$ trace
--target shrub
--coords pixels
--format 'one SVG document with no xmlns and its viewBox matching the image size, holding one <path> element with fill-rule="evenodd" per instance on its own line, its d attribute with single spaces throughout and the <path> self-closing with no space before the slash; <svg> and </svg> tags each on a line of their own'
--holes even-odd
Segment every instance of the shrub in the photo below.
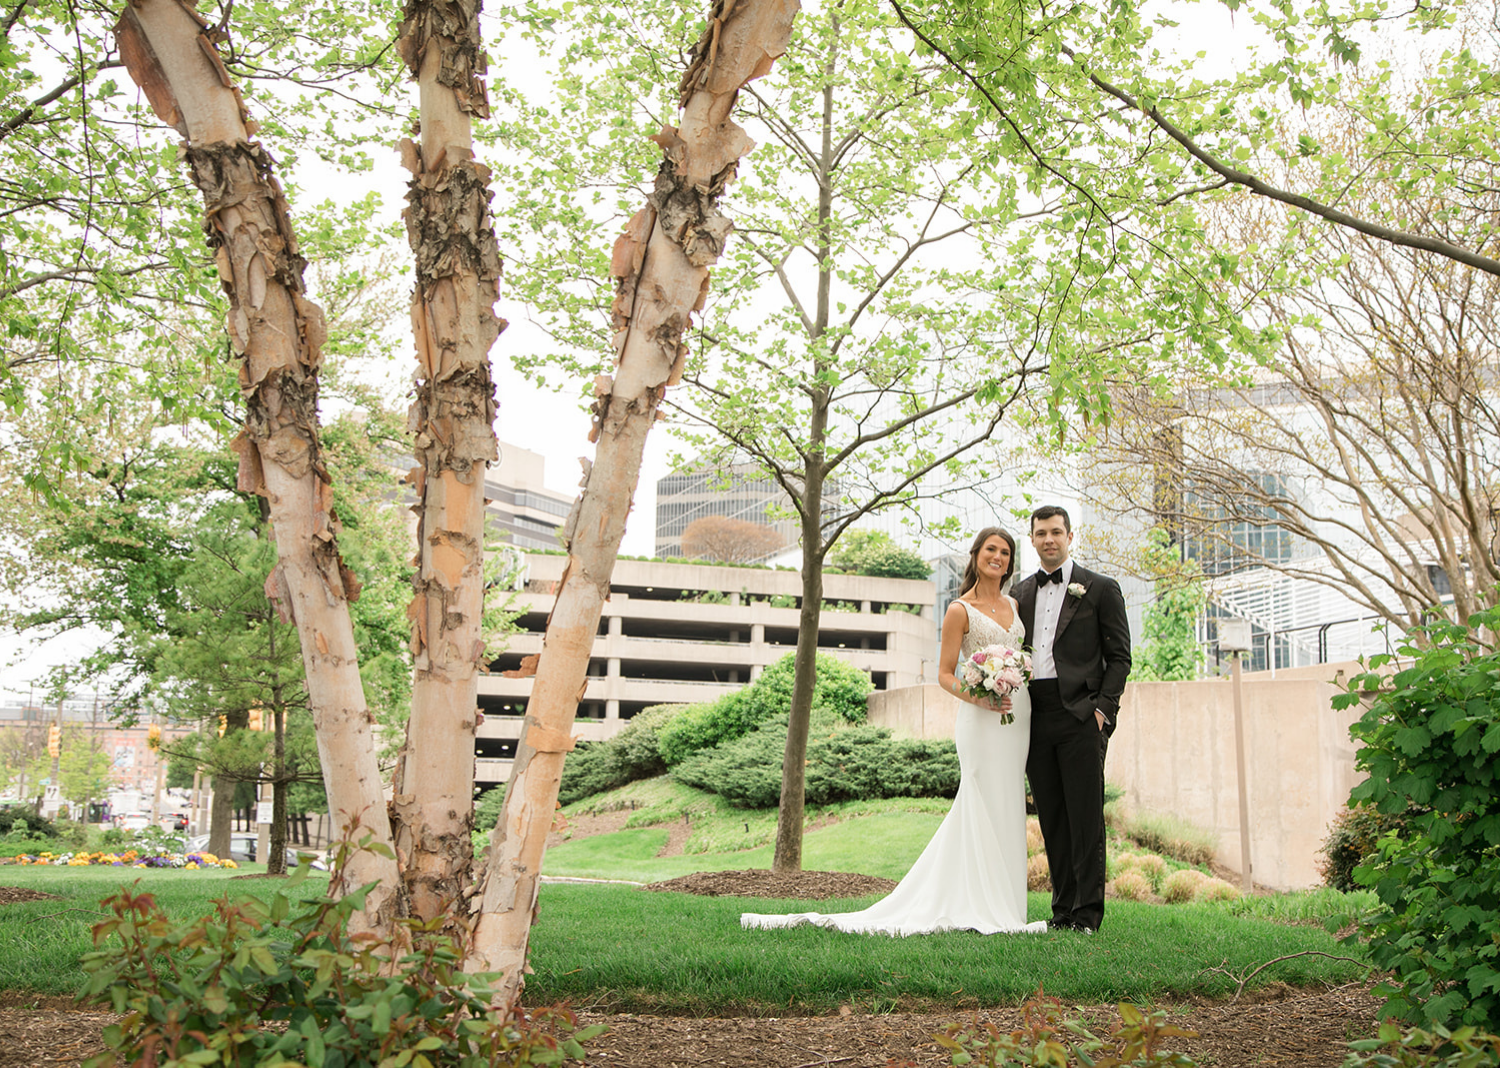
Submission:
<svg viewBox="0 0 1500 1068">
<path fill-rule="evenodd" d="M 890 535 L 883 532 L 855 530 L 847 532 L 834 546 L 827 558 L 827 565 L 833 569 L 870 576 L 924 580 L 930 577 L 932 568 L 921 556 L 898 545 Z"/>
<path fill-rule="evenodd" d="M 873 687 L 868 674 L 830 653 L 819 652 L 816 657 L 816 677 L 812 705 L 813 713 L 826 712 L 850 723 L 863 723 L 866 719 L 869 694 Z M 765 669 L 748 691 L 756 704 L 752 713 L 760 723 L 775 714 L 786 714 L 790 711 L 795 675 L 795 654 L 789 654 Z"/>
<path fill-rule="evenodd" d="M 949 741 L 924 741 L 893 738 L 888 729 L 863 726 L 842 728 L 826 712 L 816 716 L 808 744 L 805 794 L 808 805 L 892 797 L 953 797 L 957 790 L 959 769 L 955 746 Z M 674 768 L 673 777 L 684 784 L 719 794 L 736 807 L 768 808 L 778 804 L 788 719 L 783 714 L 764 723 L 740 739 L 695 754 Z"/>
<path fill-rule="evenodd" d="M 1007 1032 L 992 1023 L 954 1023 L 944 1034 L 933 1036 L 950 1054 L 952 1064 L 970 1064 L 983 1068 L 1126 1068 L 1151 1065 L 1191 1068 L 1195 1063 L 1189 1056 L 1162 1048 L 1165 1039 L 1196 1037 L 1196 1033 L 1171 1026 L 1166 1009 L 1147 1013 L 1128 1003 L 1118 1004 L 1119 1026 L 1103 1039 L 1090 1032 L 1075 1010 L 1067 1010 L 1060 1000 L 1042 995 L 1040 990 L 1021 1007 L 1021 1027 Z"/>
<path fill-rule="evenodd" d="M 1500 1064 L 1500 1035 L 1479 1031 L 1471 1027 L 1451 1031 L 1439 1024 L 1427 1029 L 1403 1029 L 1390 1021 L 1380 1025 L 1376 1038 L 1349 1042 L 1351 1052 L 1343 1068 L 1497 1068 Z"/>
<path fill-rule="evenodd" d="M 668 768 L 661 755 L 659 731 L 685 708 L 701 706 L 658 705 L 644 709 L 629 720 L 618 734 L 608 740 L 579 744 L 565 760 L 559 792 L 559 802 L 566 804 L 639 780 L 663 774 Z M 489 830 L 493 825 L 493 818 L 489 824 L 476 824 L 476 830 Z"/>
<path fill-rule="evenodd" d="M 677 766 L 691 754 L 735 740 L 772 717 L 789 714 L 795 675 L 795 654 L 789 654 L 766 668 L 755 682 L 711 703 L 688 706 L 658 731 L 658 748 L 667 766 Z M 829 653 L 818 653 L 812 707 L 813 715 L 828 714 L 854 724 L 864 722 L 867 710 L 867 699 L 872 686 L 868 674 Z"/>
<path fill-rule="evenodd" d="M 1051 890 L 1049 863 L 1045 852 L 1039 852 L 1029 857 L 1027 865 L 1027 887 L 1029 891 L 1039 892 Z"/>
<path fill-rule="evenodd" d="M 1190 864 L 1208 864 L 1217 852 L 1218 840 L 1215 833 L 1174 816 L 1151 813 L 1135 813 L 1116 820 L 1115 827 L 1142 848 Z"/>
<path fill-rule="evenodd" d="M 1320 848 L 1319 869 L 1327 886 L 1347 893 L 1360 888 L 1354 877 L 1354 869 L 1375 855 L 1379 840 L 1387 834 L 1406 834 L 1408 812 L 1386 814 L 1369 805 L 1354 805 L 1343 809 L 1333 819 L 1328 837 Z"/>
<path fill-rule="evenodd" d="M 35 814 L 31 808 L 7 806 L 0 809 L 0 834 L 9 837 L 16 828 L 17 823 L 21 824 L 21 830 L 31 838 L 59 838 L 63 836 L 58 826 L 52 821 Z"/>
<path fill-rule="evenodd" d="M 1135 869 L 1147 878 L 1152 883 L 1153 887 L 1159 886 L 1167 871 L 1167 864 L 1163 858 L 1154 854 L 1138 855 L 1135 864 Z"/>
<path fill-rule="evenodd" d="M 1206 878 L 1199 883 L 1195 896 L 1197 900 L 1207 902 L 1238 901 L 1242 895 L 1240 889 L 1227 881 L 1217 878 Z"/>
<path fill-rule="evenodd" d="M 1208 878 L 1202 872 L 1195 869 L 1183 869 L 1172 873 L 1163 880 L 1160 893 L 1165 901 L 1172 904 L 1189 902 L 1195 898 L 1199 885 Z"/>
<path fill-rule="evenodd" d="M 1028 817 L 1026 825 L 1027 853 L 1031 857 L 1043 851 L 1045 843 L 1039 827 L 1039 821 L 1034 817 Z"/>
<path fill-rule="evenodd" d="M 1351 802 L 1371 805 L 1386 815 L 1406 814 L 1406 833 L 1381 838 L 1377 855 L 1355 869 L 1356 882 L 1374 889 L 1382 904 L 1359 924 L 1375 965 L 1393 975 L 1375 989 L 1388 998 L 1381 1012 L 1414 1022 L 1500 1027 L 1500 758 L 1500 687 L 1496 686 L 1500 655 L 1479 644 L 1469 631 L 1493 633 L 1500 625 L 1500 609 L 1471 615 L 1467 626 L 1439 623 L 1420 629 L 1399 653 L 1412 658 L 1411 666 L 1387 679 L 1374 672 L 1392 658 L 1372 657 L 1369 671 L 1350 679 L 1350 692 L 1335 699 L 1336 707 L 1351 707 L 1375 692 L 1364 714 L 1349 732 L 1359 744 L 1355 765 L 1369 776 L 1351 792 Z"/>
<path fill-rule="evenodd" d="M 741 737 L 761 720 L 752 718 L 756 710 L 744 689 L 726 695 L 713 702 L 687 705 L 657 732 L 657 744 L 660 756 L 668 767 L 676 765 L 693 753 Z"/>
<path fill-rule="evenodd" d="M 1152 886 L 1148 878 L 1138 871 L 1130 870 L 1116 876 L 1107 886 L 1120 898 L 1132 901 L 1145 901 L 1152 897 Z"/>
<path fill-rule="evenodd" d="M 305 866 L 266 904 L 252 897 L 216 900 L 213 914 L 183 921 L 170 919 L 151 895 L 124 888 L 104 902 L 112 916 L 93 927 L 96 950 L 82 960 L 88 978 L 83 997 L 125 1017 L 104 1029 L 105 1051 L 85 1063 L 90 1068 L 169 1061 L 175 1064 L 406 1064 L 448 1068 L 556 1063 L 564 1056 L 582 1057 L 580 1043 L 603 1029 L 573 1030 L 577 1021 L 564 1009 L 547 1009 L 511 1016 L 489 1008 L 485 997 L 495 976 L 464 975 L 461 949 L 445 936 L 407 926 L 415 947 L 390 975 L 391 943 L 349 933 L 349 916 L 363 904 L 365 892 L 302 901 L 300 889 Z M 346 842 L 337 851 L 339 867 L 346 863 L 350 850 Z"/>
<path fill-rule="evenodd" d="M 1136 870 L 1140 857 L 1136 854 L 1129 852 L 1123 852 L 1115 855 L 1109 862 L 1108 866 L 1109 870 L 1118 875 Z"/>
</svg>

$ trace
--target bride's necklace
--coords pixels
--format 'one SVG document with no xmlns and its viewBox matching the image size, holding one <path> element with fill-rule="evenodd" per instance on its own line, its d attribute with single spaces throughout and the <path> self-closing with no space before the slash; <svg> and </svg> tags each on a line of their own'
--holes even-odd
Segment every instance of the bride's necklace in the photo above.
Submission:
<svg viewBox="0 0 1500 1068">
<path fill-rule="evenodd" d="M 1000 607 L 998 602 L 992 606 L 983 604 L 976 600 L 969 602 L 991 617 L 997 617 Z"/>
</svg>

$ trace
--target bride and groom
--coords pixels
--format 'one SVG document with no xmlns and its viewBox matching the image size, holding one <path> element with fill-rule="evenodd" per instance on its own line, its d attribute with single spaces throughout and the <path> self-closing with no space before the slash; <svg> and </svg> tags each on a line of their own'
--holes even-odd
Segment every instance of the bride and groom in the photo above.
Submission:
<svg viewBox="0 0 1500 1068">
<path fill-rule="evenodd" d="M 1130 634 L 1119 583 L 1076 564 L 1069 556 L 1073 535 L 1066 510 L 1046 505 L 1032 513 L 1030 538 L 1042 568 L 1011 585 L 1017 555 L 1015 539 L 997 526 L 981 530 L 972 544 L 959 595 L 943 616 L 939 684 L 965 702 L 954 725 L 962 779 L 953 806 L 921 856 L 892 893 L 864 911 L 837 914 L 741 915 L 744 927 L 785 927 L 809 922 L 850 932 L 908 935 L 969 928 L 983 934 L 1067 929 L 1092 933 L 1100 927 L 1104 913 L 1105 843 L 1103 812 L 1103 762 L 1130 666 Z M 1033 673 L 1030 685 L 1001 700 L 976 698 L 964 693 L 954 673 L 960 662 L 978 650 L 996 644 L 1031 650 Z M 1027 923 L 1027 862 L 1024 776 L 1029 778 L 1046 849 L 1053 891 L 1051 920 Z M 1013 722 L 1002 722 L 1001 712 L 1013 713 Z"/>
</svg>

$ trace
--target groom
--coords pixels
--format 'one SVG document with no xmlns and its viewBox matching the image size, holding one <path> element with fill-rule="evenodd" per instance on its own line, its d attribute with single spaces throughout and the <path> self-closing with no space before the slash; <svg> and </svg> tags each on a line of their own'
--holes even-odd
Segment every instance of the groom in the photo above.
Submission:
<svg viewBox="0 0 1500 1068">
<path fill-rule="evenodd" d="M 1014 590 L 1033 663 L 1031 737 L 1026 769 L 1043 834 L 1053 890 L 1051 926 L 1093 933 L 1103 921 L 1105 881 L 1104 758 L 1131 663 L 1130 634 L 1123 597 L 1117 581 L 1077 565 L 1069 556 L 1073 536 L 1067 511 L 1050 504 L 1031 513 L 1031 540 L 1040 560 L 1041 570 L 1018 582 Z"/>
</svg>

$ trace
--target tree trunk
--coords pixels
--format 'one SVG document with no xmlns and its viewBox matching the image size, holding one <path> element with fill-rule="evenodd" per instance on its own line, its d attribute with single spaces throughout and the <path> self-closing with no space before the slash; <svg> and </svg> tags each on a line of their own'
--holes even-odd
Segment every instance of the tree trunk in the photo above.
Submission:
<svg viewBox="0 0 1500 1068">
<path fill-rule="evenodd" d="M 287 798 L 288 784 L 285 769 L 285 750 L 284 739 L 285 713 L 278 694 L 272 712 L 273 744 L 271 781 L 272 785 L 272 817 L 268 839 L 268 850 L 265 860 L 268 874 L 286 874 L 287 833 Z"/>
<path fill-rule="evenodd" d="M 471 968 L 504 973 L 491 998 L 496 1005 L 513 1006 L 519 998 L 545 840 L 553 819 L 564 756 L 573 746 L 571 731 L 614 562 L 637 481 L 644 442 L 666 388 L 679 380 L 686 353 L 682 338 L 693 313 L 701 308 L 709 282 L 708 268 L 719 256 L 732 225 L 715 204 L 752 142 L 729 117 L 736 95 L 746 82 L 767 72 L 789 41 L 798 0 L 718 0 L 681 83 L 682 127 L 665 127 L 655 138 L 665 155 L 647 206 L 634 216 L 612 250 L 616 375 L 596 380 L 595 423 L 590 439 L 597 443 L 596 458 L 566 527 L 569 557 L 550 618 L 505 802 L 492 838 L 490 860 L 482 884 Z"/>
<path fill-rule="evenodd" d="M 783 765 L 776 837 L 772 868 L 776 873 L 801 871 L 804 822 L 806 753 L 810 727 L 810 714 L 816 682 L 816 659 L 822 599 L 822 482 L 818 464 L 808 463 L 809 477 L 804 487 L 802 525 L 803 553 L 802 576 L 802 601 L 794 663 L 794 679 Z"/>
<path fill-rule="evenodd" d="M 831 391 L 823 382 L 830 364 L 821 345 L 830 321 L 833 260 L 831 233 L 834 156 L 833 140 L 835 51 L 831 49 L 823 67 L 829 82 L 824 87 L 819 163 L 818 244 L 818 289 L 809 339 L 814 361 L 808 448 L 803 458 L 803 492 L 800 504 L 802 525 L 802 599 L 787 738 L 784 753 L 776 840 L 771 870 L 778 872 L 800 872 L 804 825 L 806 751 L 810 728 L 810 714 L 816 683 L 816 656 L 822 597 L 822 573 L 826 550 L 822 529 L 824 484 L 828 473 L 824 455 Z M 839 24 L 836 12 L 831 18 L 836 40 Z"/>
<path fill-rule="evenodd" d="M 402 158 L 412 173 L 405 221 L 417 264 L 412 320 L 419 367 L 409 422 L 418 464 L 412 472 L 418 498 L 418 570 L 412 603 L 414 678 L 411 712 L 392 807 L 396 843 L 412 912 L 423 919 L 457 915 L 473 861 L 471 835 L 478 670 L 483 662 L 483 547 L 485 527 L 484 471 L 498 453 L 492 425 L 496 414 L 488 351 L 504 325 L 492 312 L 501 263 L 489 214 L 488 170 L 473 160 L 470 116 L 487 117 L 476 0 L 411 0 L 397 47 L 420 86 L 420 146 L 403 141 Z"/>
<path fill-rule="evenodd" d="M 234 796 L 236 783 L 222 774 L 216 774 L 211 779 L 212 793 L 210 808 L 210 829 L 207 851 L 220 857 L 229 857 L 234 809 Z"/>
<path fill-rule="evenodd" d="M 132 0 L 116 27 L 122 59 L 158 115 L 188 139 L 186 153 L 193 178 L 205 197 L 208 236 L 230 304 L 228 333 L 235 352 L 241 356 L 240 381 L 246 402 L 246 425 L 234 447 L 240 458 L 239 486 L 268 498 L 279 562 L 267 583 L 267 592 L 298 631 L 327 792 L 335 825 L 352 836 L 389 847 L 390 833 L 371 728 L 374 722 L 364 700 L 348 603 L 358 593 L 358 582 L 339 559 L 327 472 L 321 459 L 317 423 L 317 373 L 325 331 L 321 310 L 303 297 L 303 263 L 269 154 L 248 139 L 254 130 L 218 56 L 207 24 L 182 0 Z M 360 850 L 343 871 L 347 888 L 377 882 L 358 923 L 386 931 L 399 903 L 396 861 L 373 851 Z"/>
</svg>

